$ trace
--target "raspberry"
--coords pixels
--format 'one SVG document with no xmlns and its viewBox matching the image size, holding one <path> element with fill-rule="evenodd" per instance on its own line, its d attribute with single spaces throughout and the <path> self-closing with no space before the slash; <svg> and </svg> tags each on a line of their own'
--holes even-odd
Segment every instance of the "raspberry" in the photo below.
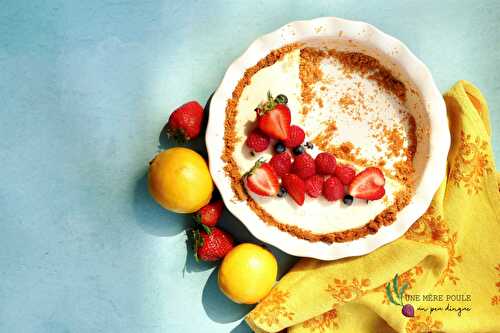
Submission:
<svg viewBox="0 0 500 333">
<path fill-rule="evenodd" d="M 335 201 L 343 198 L 344 196 L 344 186 L 340 180 L 336 177 L 332 176 L 334 177 L 330 177 L 324 182 L 323 187 L 323 196 L 329 201 Z"/>
<path fill-rule="evenodd" d="M 336 166 L 336 158 L 331 154 L 326 152 L 322 152 L 316 156 L 315 161 L 316 170 L 318 174 L 326 175 L 330 175 L 334 174 Z"/>
<path fill-rule="evenodd" d="M 345 185 L 349 185 L 352 181 L 356 175 L 356 171 L 351 167 L 352 166 L 340 164 L 336 166 L 335 171 L 334 173 L 337 178 L 341 180 L 341 182 Z"/>
<path fill-rule="evenodd" d="M 302 154 L 297 156 L 296 156 L 292 165 L 292 172 L 297 175 L 302 179 L 306 179 L 312 176 L 316 173 L 314 160 L 309 154 L 305 153 Z"/>
<path fill-rule="evenodd" d="M 291 155 L 287 152 L 282 152 L 284 153 L 277 154 L 273 156 L 269 162 L 269 163 L 275 171 L 279 177 L 282 177 L 284 174 L 289 173 L 292 165 Z"/>
<path fill-rule="evenodd" d="M 261 152 L 267 149 L 268 146 L 270 142 L 270 140 L 267 136 L 257 129 L 254 129 L 248 136 L 245 143 L 247 147 L 251 149 L 256 152 Z"/>
<path fill-rule="evenodd" d="M 299 126 L 293 125 L 290 128 L 289 137 L 285 140 L 283 140 L 284 145 L 289 148 L 294 148 L 300 145 L 301 145 L 305 138 L 305 133 Z"/>
<path fill-rule="evenodd" d="M 315 198 L 319 197 L 322 193 L 323 184 L 324 180 L 322 176 L 318 175 L 314 175 L 314 176 L 308 178 L 305 182 L 305 189 L 307 194 L 311 197 Z"/>
</svg>

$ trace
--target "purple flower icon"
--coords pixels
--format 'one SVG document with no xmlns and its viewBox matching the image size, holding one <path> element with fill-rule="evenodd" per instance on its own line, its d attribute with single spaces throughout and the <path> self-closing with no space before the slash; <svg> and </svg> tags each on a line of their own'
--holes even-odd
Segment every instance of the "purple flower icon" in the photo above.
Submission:
<svg viewBox="0 0 500 333">
<path fill-rule="evenodd" d="M 391 282 L 387 283 L 386 288 L 386 294 L 390 302 L 394 304 L 402 307 L 402 314 L 406 317 L 414 317 L 414 307 L 410 304 L 403 304 L 403 298 L 405 290 L 410 286 L 406 283 L 399 289 L 398 274 L 396 274 L 392 282 L 392 289 L 391 286 Z M 396 297 L 393 296 L 393 291 L 394 293 Z"/>
<path fill-rule="evenodd" d="M 406 317 L 414 317 L 414 309 L 412 305 L 410 304 L 405 304 L 402 308 L 402 314 Z"/>
</svg>

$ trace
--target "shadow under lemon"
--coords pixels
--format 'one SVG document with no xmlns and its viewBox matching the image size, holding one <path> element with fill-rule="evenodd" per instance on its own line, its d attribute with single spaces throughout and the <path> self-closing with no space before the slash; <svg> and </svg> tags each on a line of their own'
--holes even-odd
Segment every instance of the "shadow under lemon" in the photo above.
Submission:
<svg viewBox="0 0 500 333">
<path fill-rule="evenodd" d="M 145 169 L 136 183 L 134 193 L 134 212 L 137 224 L 142 230 L 151 235 L 163 237 L 176 235 L 182 232 L 189 227 L 191 218 L 190 214 L 176 214 L 165 209 L 155 202 L 148 191 L 147 176 L 147 169 Z"/>
<path fill-rule="evenodd" d="M 235 322 L 242 319 L 255 305 L 235 304 L 221 292 L 218 286 L 217 278 L 219 262 L 197 262 L 194 257 L 193 246 L 189 233 L 194 225 L 193 214 L 179 214 L 168 211 L 155 202 L 149 193 L 147 183 L 147 164 L 144 169 L 140 174 L 135 186 L 134 195 L 134 211 L 137 224 L 148 234 L 161 237 L 174 236 L 184 232 L 186 236 L 186 257 L 184 272 L 193 273 L 214 269 L 213 270 L 203 289 L 202 296 L 202 303 L 206 313 L 214 322 L 225 323 Z M 220 228 L 230 233 L 234 237 L 235 245 L 246 242 L 257 244 L 266 248 L 273 253 L 278 262 L 278 280 L 284 275 L 297 260 L 297 258 L 289 255 L 272 246 L 265 244 L 254 237 L 239 220 L 224 208 L 223 214 L 218 224 Z M 183 146 L 194 150 L 208 160 L 205 142 L 205 132 L 212 94 L 204 107 L 203 129 L 198 138 L 186 143 L 178 143 L 168 137 L 166 124 L 162 130 L 159 137 L 158 152 L 173 147 Z M 250 332 L 250 330 L 244 321 L 240 321 L 231 331 L 235 333 Z M 212 200 L 220 199 L 220 194 L 215 189 Z"/>
<path fill-rule="evenodd" d="M 146 233 L 156 236 L 174 236 L 184 231 L 192 226 L 192 214 L 179 214 L 168 211 L 155 202 L 149 193 L 147 183 L 148 166 L 146 164 L 143 171 L 140 174 L 135 186 L 134 193 L 134 211 L 137 223 Z M 175 147 L 185 147 L 193 150 L 197 152 L 207 160 L 207 152 L 204 139 L 205 135 L 205 128 L 208 121 L 208 116 L 210 103 L 213 93 L 212 93 L 204 107 L 204 115 L 202 131 L 198 137 L 192 141 L 183 143 L 177 142 L 168 136 L 167 131 L 168 114 L 165 118 L 165 124 L 160 133 L 158 141 L 158 153 L 164 150 Z M 189 261 L 188 267 L 193 267 L 192 271 L 200 271 L 195 269 L 193 264 Z"/>
</svg>

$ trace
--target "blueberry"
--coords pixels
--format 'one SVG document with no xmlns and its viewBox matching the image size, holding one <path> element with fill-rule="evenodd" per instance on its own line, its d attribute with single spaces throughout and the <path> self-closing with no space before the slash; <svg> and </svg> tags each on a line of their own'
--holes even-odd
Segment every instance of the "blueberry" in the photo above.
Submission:
<svg viewBox="0 0 500 333">
<path fill-rule="evenodd" d="M 353 197 L 351 195 L 347 194 L 348 195 L 345 195 L 343 199 L 343 203 L 348 206 L 350 206 L 353 202 Z"/>
<path fill-rule="evenodd" d="M 301 155 L 305 150 L 303 146 L 302 145 L 295 147 L 293 150 L 294 155 Z"/>
<path fill-rule="evenodd" d="M 277 142 L 274 147 L 274 148 L 277 153 L 281 153 L 285 151 L 286 149 L 285 145 L 281 142 Z"/>
<path fill-rule="evenodd" d="M 284 197 L 287 193 L 286 189 L 282 186 L 280 186 L 280 189 L 277 195 L 277 196 L 281 198 L 282 197 Z"/>
<path fill-rule="evenodd" d="M 305 147 L 309 149 L 313 149 L 314 147 L 314 145 L 310 142 L 309 141 L 305 143 Z"/>
<path fill-rule="evenodd" d="M 285 95 L 281 94 L 277 95 L 274 101 L 279 104 L 287 104 L 288 100 L 288 99 Z"/>
</svg>

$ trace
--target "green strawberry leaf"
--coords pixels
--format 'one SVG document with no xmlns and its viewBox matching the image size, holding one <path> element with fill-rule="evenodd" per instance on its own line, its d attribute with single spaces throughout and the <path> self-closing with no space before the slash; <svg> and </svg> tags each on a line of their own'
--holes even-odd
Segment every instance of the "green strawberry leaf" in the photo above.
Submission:
<svg viewBox="0 0 500 333">
<path fill-rule="evenodd" d="M 204 242 L 204 240 L 201 236 L 199 232 L 199 230 L 195 229 L 192 230 L 193 240 L 193 246 L 194 256 L 197 262 L 199 262 L 199 259 L 197 253 L 198 249 L 203 246 Z"/>
<path fill-rule="evenodd" d="M 212 230 L 206 225 L 202 223 L 202 219 L 201 214 L 198 213 L 193 216 L 193 217 L 197 225 L 201 227 L 206 233 L 210 235 L 212 232 Z"/>
<path fill-rule="evenodd" d="M 253 167 L 243 175 L 243 179 L 244 178 L 251 176 L 256 169 L 260 167 L 263 163 L 266 163 L 266 160 L 262 157 L 260 157 L 255 163 Z"/>
<path fill-rule="evenodd" d="M 212 232 L 212 230 L 207 225 L 203 224 L 201 224 L 202 227 L 206 233 L 210 235 Z"/>
</svg>

